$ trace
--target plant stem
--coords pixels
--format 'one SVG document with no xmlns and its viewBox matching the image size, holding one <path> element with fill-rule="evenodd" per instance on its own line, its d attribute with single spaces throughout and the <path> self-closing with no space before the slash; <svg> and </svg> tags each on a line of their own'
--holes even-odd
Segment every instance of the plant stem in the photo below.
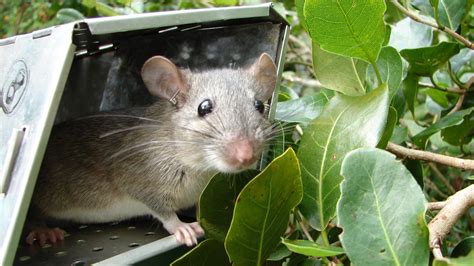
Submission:
<svg viewBox="0 0 474 266">
<path fill-rule="evenodd" d="M 447 27 L 437 25 L 437 24 L 430 21 L 425 20 L 421 18 L 414 13 L 410 11 L 402 5 L 396 0 L 390 0 L 391 3 L 396 7 L 403 13 L 415 21 L 432 27 L 436 29 L 444 32 L 450 35 L 457 40 L 462 43 L 467 47 L 473 50 L 474 50 L 474 44 L 472 43 L 467 39 L 457 33 L 453 30 Z"/>
<path fill-rule="evenodd" d="M 299 225 L 300 223 L 301 228 L 307 239 L 313 242 L 314 242 L 314 240 L 310 234 L 305 224 L 303 216 L 298 212 L 296 214 L 295 212 Z"/>
<path fill-rule="evenodd" d="M 329 247 L 330 245 L 327 234 L 326 229 L 322 229 L 321 232 L 321 237 L 325 246 Z"/>
<path fill-rule="evenodd" d="M 380 72 L 380 71 L 375 61 L 371 61 L 371 63 L 373 67 L 377 77 L 379 87 L 383 82 L 382 78 Z"/>
<path fill-rule="evenodd" d="M 389 142 L 386 148 L 386 150 L 396 155 L 401 158 L 405 158 L 407 157 L 411 159 L 420 160 L 437 163 L 465 170 L 474 170 L 474 160 L 467 159 L 463 159 L 447 156 L 426 151 L 412 149 L 406 148 L 396 144 Z"/>
</svg>

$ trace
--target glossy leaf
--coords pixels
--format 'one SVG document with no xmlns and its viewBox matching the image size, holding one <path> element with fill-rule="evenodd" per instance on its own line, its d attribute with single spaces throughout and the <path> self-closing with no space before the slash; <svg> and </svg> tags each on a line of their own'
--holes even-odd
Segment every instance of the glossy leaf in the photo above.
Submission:
<svg viewBox="0 0 474 266">
<path fill-rule="evenodd" d="M 402 81 L 403 71 L 403 67 L 402 60 L 400 55 L 395 48 L 388 46 L 382 48 L 380 55 L 376 63 L 379 69 L 383 82 L 387 83 L 389 90 L 389 100 L 391 100 L 400 88 Z M 377 84 L 377 80 L 372 66 L 369 66 L 369 75 L 371 78 L 373 84 Z"/>
<path fill-rule="evenodd" d="M 276 247 L 276 248 L 270 255 L 267 260 L 272 261 L 279 261 L 286 257 L 290 256 L 292 253 L 286 246 L 281 243 Z"/>
<path fill-rule="evenodd" d="M 306 23 L 306 20 L 304 16 L 304 6 L 305 0 L 295 0 L 295 4 L 298 17 L 300 23 L 307 32 L 308 28 Z"/>
<path fill-rule="evenodd" d="M 443 140 L 450 144 L 457 146 L 467 144 L 471 141 L 474 135 L 474 112 L 469 113 L 471 114 L 465 116 L 461 124 L 446 128 L 441 131 L 441 136 Z"/>
<path fill-rule="evenodd" d="M 471 250 L 474 250 L 474 236 L 470 236 L 468 237 L 467 237 L 458 243 L 452 251 L 451 253 L 451 257 L 456 257 L 467 256 Z"/>
<path fill-rule="evenodd" d="M 464 109 L 444 117 L 434 124 L 417 134 L 412 138 L 414 143 L 421 148 L 425 148 L 427 140 L 430 136 L 443 129 L 454 126 L 459 125 L 463 122 L 465 116 L 470 115 L 474 111 L 474 107 L 470 107 L 472 108 Z"/>
<path fill-rule="evenodd" d="M 227 265 L 231 265 L 225 250 L 223 243 L 213 239 L 206 239 L 191 250 L 173 262 L 170 266 L 193 265 L 200 265 L 204 266 L 211 265 L 221 265 L 223 266 Z"/>
<path fill-rule="evenodd" d="M 306 0 L 304 7 L 304 14 L 311 37 L 324 50 L 345 56 L 358 58 L 368 62 L 376 62 L 384 39 L 385 25 L 383 20 L 383 16 L 386 8 L 384 1 L 372 0 L 343 1 L 325 0 Z"/>
<path fill-rule="evenodd" d="M 56 18 L 62 23 L 69 23 L 74 21 L 81 20 L 85 19 L 84 15 L 78 11 L 74 9 L 70 8 L 63 8 L 56 13 Z"/>
<path fill-rule="evenodd" d="M 365 61 L 360 60 L 324 51 L 319 46 L 319 45 L 313 42 L 313 54 L 312 52 L 313 60 L 314 72 L 317 78 L 324 87 L 340 92 L 346 95 L 356 96 L 365 94 L 365 88 L 364 83 L 368 65 Z"/>
<path fill-rule="evenodd" d="M 433 266 L 471 266 L 474 264 L 472 263 L 474 260 L 474 250 L 472 250 L 467 256 L 455 258 L 446 258 L 443 260 L 434 259 Z"/>
<path fill-rule="evenodd" d="M 454 73 L 458 73 L 462 71 L 463 70 L 469 71 L 473 71 L 474 69 L 474 50 L 472 50 L 468 48 L 463 48 L 465 49 L 461 49 L 460 53 L 454 56 L 450 59 L 451 65 L 454 72 Z"/>
<path fill-rule="evenodd" d="M 453 56 L 460 52 L 460 45 L 457 43 L 442 42 L 435 46 L 413 49 L 406 49 L 401 51 L 400 54 L 410 63 L 409 72 L 416 74 L 420 76 L 430 76 L 443 65 Z"/>
<path fill-rule="evenodd" d="M 280 102 L 277 105 L 275 116 L 275 119 L 287 122 L 308 123 L 317 117 L 318 117 L 329 100 L 324 93 L 317 92 L 315 94 L 302 97 L 297 99 Z"/>
<path fill-rule="evenodd" d="M 405 100 L 408 108 L 411 112 L 413 116 L 414 118 L 415 116 L 415 105 L 416 99 L 418 92 L 418 82 L 419 78 L 416 75 L 409 73 L 405 79 L 403 81 L 402 87 Z"/>
<path fill-rule="evenodd" d="M 317 257 L 321 257 L 336 256 L 344 253 L 344 249 L 340 247 L 333 247 L 335 246 L 326 247 L 318 245 L 314 242 L 307 240 L 296 240 L 282 239 L 282 243 L 290 250 L 296 253 L 308 256 Z"/>
<path fill-rule="evenodd" d="M 412 49 L 430 46 L 432 41 L 433 33 L 433 29 L 429 26 L 416 22 L 409 18 L 405 18 L 397 23 L 392 29 L 390 38 L 389 45 L 395 48 L 399 51 L 406 49 Z"/>
<path fill-rule="evenodd" d="M 261 265 L 278 245 L 280 242 L 280 237 L 285 231 L 288 225 L 290 211 L 298 205 L 302 197 L 302 189 L 301 176 L 297 158 L 293 150 L 290 148 L 282 155 L 273 161 L 256 177 L 245 186 L 237 198 L 232 221 L 229 231 L 225 240 L 225 248 L 232 262 L 237 265 Z"/>
<path fill-rule="evenodd" d="M 344 177 L 341 187 L 342 195 L 337 209 L 339 225 L 344 229 L 341 238 L 342 244 L 353 265 L 428 265 L 429 259 L 428 230 L 424 217 L 427 204 L 422 191 L 410 173 L 394 155 L 383 150 L 368 148 L 351 151 L 345 158 L 342 164 L 341 173 Z"/>
<path fill-rule="evenodd" d="M 383 134 L 377 146 L 378 148 L 385 149 L 393 133 L 394 128 L 398 120 L 398 116 L 396 111 L 394 107 L 389 107 L 389 111 Z"/>
<path fill-rule="evenodd" d="M 254 177 L 260 172 L 256 170 L 249 170 L 238 174 L 218 174 L 212 178 L 202 193 L 199 202 L 199 217 L 198 219 L 201 225 L 205 230 L 207 238 L 213 238 L 222 242 L 224 242 L 227 233 L 231 222 L 235 203 L 238 195 L 244 186 Z"/>
<path fill-rule="evenodd" d="M 353 97 L 338 95 L 331 99 L 323 113 L 307 127 L 301 139 L 298 154 L 301 165 L 304 194 L 302 202 L 299 207 L 304 216 L 314 228 L 319 230 L 324 229 L 329 221 L 334 217 L 337 202 L 340 196 L 339 185 L 342 179 L 339 173 L 341 162 L 347 152 L 360 147 L 375 147 L 381 138 L 388 113 L 388 88 L 384 85 L 379 88 L 363 96 Z"/>
<path fill-rule="evenodd" d="M 449 93 L 440 90 L 434 89 L 428 89 L 424 91 L 431 99 L 442 107 L 444 108 L 448 108 L 449 106 L 449 101 L 447 97 L 447 94 Z"/>
<path fill-rule="evenodd" d="M 467 4 L 467 0 L 414 0 L 411 4 L 420 10 L 423 14 L 431 16 L 435 19 L 438 15 L 439 20 L 442 25 L 455 30 L 459 27 L 464 16 Z"/>
</svg>

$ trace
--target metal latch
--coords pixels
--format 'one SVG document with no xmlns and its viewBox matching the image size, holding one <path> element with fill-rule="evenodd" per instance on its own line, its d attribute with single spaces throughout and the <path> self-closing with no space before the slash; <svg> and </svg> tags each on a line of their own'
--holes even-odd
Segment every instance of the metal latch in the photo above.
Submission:
<svg viewBox="0 0 474 266">
<path fill-rule="evenodd" d="M 5 197 L 10 183 L 10 178 L 11 178 L 16 159 L 25 133 L 25 128 L 19 129 L 14 128 L 11 136 L 8 142 L 7 146 L 8 146 L 4 163 L 3 165 L 4 167 L 0 177 L 0 198 Z"/>
</svg>

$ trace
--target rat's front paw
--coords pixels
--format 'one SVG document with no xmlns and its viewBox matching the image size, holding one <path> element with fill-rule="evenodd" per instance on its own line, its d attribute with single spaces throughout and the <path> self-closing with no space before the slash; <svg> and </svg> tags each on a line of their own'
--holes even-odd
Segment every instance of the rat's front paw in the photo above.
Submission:
<svg viewBox="0 0 474 266">
<path fill-rule="evenodd" d="M 60 241 L 64 240 L 65 235 L 65 231 L 61 229 L 56 227 L 57 228 L 38 228 L 33 230 L 28 234 L 26 238 L 26 242 L 30 245 L 32 245 L 36 239 L 38 241 L 40 246 L 45 246 L 46 242 L 55 243 L 58 241 Z"/>
<path fill-rule="evenodd" d="M 180 223 L 175 223 L 168 227 L 166 224 L 165 227 L 170 233 L 175 234 L 177 241 L 180 243 L 186 244 L 188 246 L 192 246 L 197 244 L 197 238 L 202 236 L 204 235 L 204 231 L 198 222 L 188 223 L 184 223 L 180 221 L 178 222 Z"/>
</svg>

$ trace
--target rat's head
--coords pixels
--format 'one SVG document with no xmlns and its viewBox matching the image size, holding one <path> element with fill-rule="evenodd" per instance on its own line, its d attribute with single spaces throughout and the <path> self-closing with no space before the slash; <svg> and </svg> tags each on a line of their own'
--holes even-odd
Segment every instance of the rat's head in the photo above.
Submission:
<svg viewBox="0 0 474 266">
<path fill-rule="evenodd" d="M 150 59 L 144 64 L 142 71 L 142 77 L 147 87 L 152 94 L 171 101 L 175 104 L 176 111 L 171 114 L 174 127 L 174 139 L 180 144 L 180 148 L 186 149 L 186 155 L 179 159 L 186 165 L 204 170 L 227 172 L 237 172 L 250 167 L 257 161 L 271 132 L 271 125 L 267 120 L 266 105 L 274 92 L 276 79 L 276 67 L 269 55 L 264 52 L 249 68 L 239 69 L 216 69 L 198 73 L 178 69 L 174 64 L 164 57 L 157 56 Z"/>
</svg>

